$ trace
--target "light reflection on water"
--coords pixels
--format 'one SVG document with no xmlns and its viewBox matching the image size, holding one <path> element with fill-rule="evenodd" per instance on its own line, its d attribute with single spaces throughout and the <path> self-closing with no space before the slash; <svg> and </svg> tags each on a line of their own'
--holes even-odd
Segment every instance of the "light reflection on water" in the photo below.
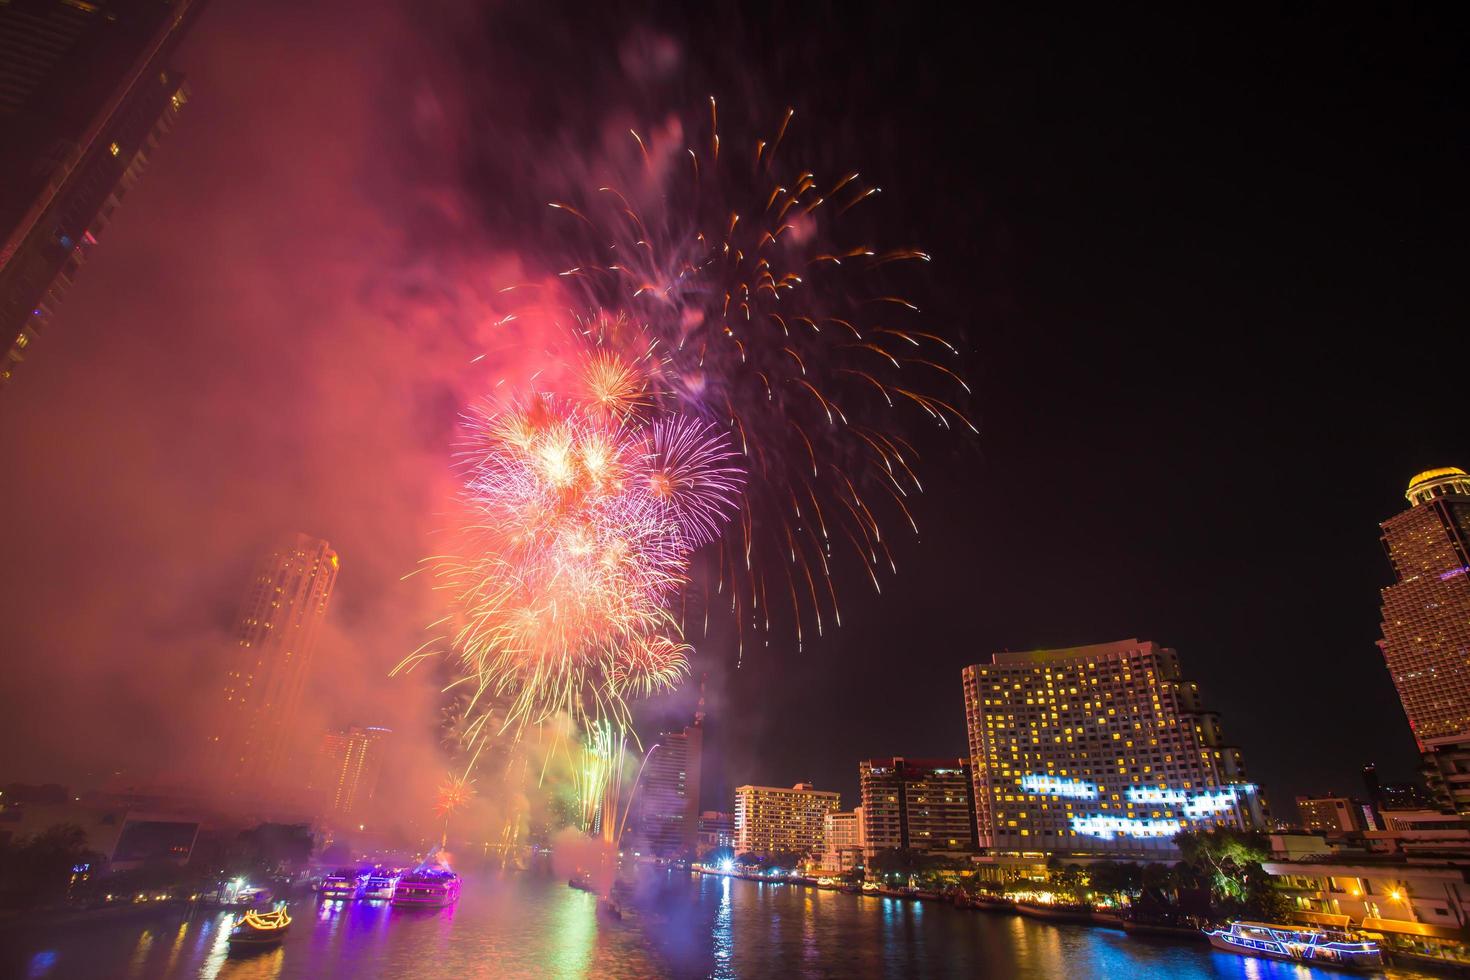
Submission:
<svg viewBox="0 0 1470 980">
<path fill-rule="evenodd" d="M 458 907 L 442 910 L 397 910 L 381 903 L 322 904 L 309 897 L 291 901 L 294 923 L 283 946 L 243 957 L 228 955 L 229 913 L 199 912 L 192 917 L 154 913 L 150 917 L 59 929 L 0 932 L 0 976 L 60 978 L 124 976 L 262 980 L 334 976 L 441 978 L 516 977 L 654 977 L 1001 976 L 1027 978 L 1114 976 L 1264 980 L 1326 980 L 1334 974 L 1213 952 L 1207 946 L 1138 942 L 1117 931 L 1048 923 L 923 903 L 729 879 L 645 871 L 620 923 L 599 918 L 594 897 L 547 876 L 486 873 L 469 875 Z"/>
</svg>

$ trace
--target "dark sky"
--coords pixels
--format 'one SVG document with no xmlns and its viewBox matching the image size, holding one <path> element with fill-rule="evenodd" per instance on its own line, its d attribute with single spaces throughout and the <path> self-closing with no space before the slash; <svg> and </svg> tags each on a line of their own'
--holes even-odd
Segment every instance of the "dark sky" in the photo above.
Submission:
<svg viewBox="0 0 1470 980">
<path fill-rule="evenodd" d="M 212 2 L 180 56 L 195 95 L 32 357 L 0 400 L 0 454 L 15 471 L 0 502 L 13 519 L 0 608 L 16 667 L 3 693 L 18 706 L 54 702 L 87 722 L 60 739 L 35 707 L 0 723 L 18 776 L 81 778 L 91 754 L 136 758 L 179 732 L 208 675 L 197 653 L 228 621 L 251 543 L 284 526 L 328 536 L 343 554 L 328 721 L 387 711 L 401 727 L 426 709 L 426 690 L 382 679 L 432 616 L 430 600 L 396 581 L 431 544 L 457 408 L 477 391 L 461 369 L 475 348 L 454 329 L 520 266 L 506 239 L 578 172 L 569 159 L 622 113 L 685 111 L 716 91 L 726 106 L 798 106 L 797 122 L 882 186 L 887 238 L 929 250 L 925 317 L 966 339 L 980 438 L 924 440 L 926 494 L 915 510 L 923 535 L 896 548 L 900 572 L 877 601 L 848 602 L 844 627 L 817 642 L 748 648 L 738 672 L 723 641 L 700 651 L 711 688 L 709 806 L 727 807 L 731 785 L 812 780 L 854 802 L 858 758 L 965 752 L 960 669 L 995 652 L 1140 637 L 1175 647 L 1282 815 L 1297 792 L 1357 789 L 1358 767 L 1374 760 L 1394 779 L 1413 772 L 1413 746 L 1377 648 L 1377 591 L 1390 577 L 1375 525 L 1402 508 L 1407 478 L 1428 466 L 1470 465 L 1464 406 L 1465 128 L 1462 30 L 1431 12 L 1035 17 L 916 5 L 805 4 L 743 10 L 513 7 Z M 678 52 L 676 77 L 653 87 L 611 85 L 636 37 Z"/>
</svg>

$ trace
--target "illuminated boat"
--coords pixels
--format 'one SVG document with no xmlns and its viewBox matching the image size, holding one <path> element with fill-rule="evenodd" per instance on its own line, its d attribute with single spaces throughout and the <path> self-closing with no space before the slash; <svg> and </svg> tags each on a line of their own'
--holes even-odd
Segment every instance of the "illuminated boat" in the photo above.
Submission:
<svg viewBox="0 0 1470 980">
<path fill-rule="evenodd" d="M 568 879 L 568 886 L 574 889 L 591 892 L 595 890 L 589 876 L 584 873 L 579 872 Z"/>
<path fill-rule="evenodd" d="M 365 901 L 388 901 L 393 898 L 396 885 L 399 879 L 398 873 L 386 871 L 379 869 L 370 873 L 360 895 L 361 899 Z"/>
<path fill-rule="evenodd" d="M 1283 925 L 1248 921 L 1235 921 L 1226 929 L 1206 930 L 1205 934 L 1216 949 L 1240 955 L 1260 957 L 1351 970 L 1377 971 L 1383 967 L 1383 953 L 1376 943 L 1357 939 L 1346 933 L 1316 927 Z"/>
<path fill-rule="evenodd" d="M 337 870 L 323 879 L 319 892 L 323 899 L 346 901 L 354 900 L 362 894 L 368 880 L 368 875 L 351 868 Z"/>
<path fill-rule="evenodd" d="M 393 893 L 392 906 L 399 907 L 441 908 L 454 904 L 459 897 L 461 881 L 458 875 L 446 869 L 431 867 L 417 869 L 399 878 Z"/>
<path fill-rule="evenodd" d="M 237 920 L 228 937 L 228 943 L 231 949 L 243 949 L 272 946 L 282 942 L 292 921 L 284 907 L 276 910 L 262 913 L 254 909 L 248 910 Z"/>
</svg>

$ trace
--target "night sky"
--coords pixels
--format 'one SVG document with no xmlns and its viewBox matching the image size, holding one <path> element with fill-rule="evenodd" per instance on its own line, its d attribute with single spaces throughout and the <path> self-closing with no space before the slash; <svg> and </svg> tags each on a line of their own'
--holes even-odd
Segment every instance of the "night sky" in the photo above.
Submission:
<svg viewBox="0 0 1470 980">
<path fill-rule="evenodd" d="M 541 6 L 467 16 L 453 3 L 357 17 L 358 5 L 213 2 L 180 55 L 195 96 L 0 406 L 0 453 L 14 473 L 0 501 L 13 522 L 0 603 L 16 665 L 4 700 L 35 705 L 47 697 L 89 719 L 61 740 L 34 709 L 0 723 L 18 777 L 79 779 L 179 732 L 209 674 L 198 637 L 227 627 L 252 542 L 281 527 L 327 536 L 344 556 L 335 637 L 328 645 L 337 724 L 387 710 L 402 729 L 430 699 L 383 676 L 429 619 L 426 596 L 396 582 L 429 545 L 457 410 L 473 389 L 455 370 L 468 359 L 423 307 L 468 305 L 447 282 L 464 268 L 509 268 L 506 228 L 527 235 L 570 166 L 548 164 L 547 147 L 575 155 L 579 134 L 622 111 L 686 112 L 711 93 L 777 118 L 784 105 L 839 158 L 882 186 L 885 237 L 929 251 L 925 318 L 965 337 L 979 438 L 920 436 L 927 493 L 916 506 L 920 540 L 897 536 L 898 574 L 877 601 L 852 588 L 841 628 L 814 642 L 748 643 L 738 670 L 727 630 L 700 649 L 710 705 L 706 808 L 727 809 L 734 784 L 813 781 L 855 802 L 860 757 L 965 753 L 960 669 L 994 652 L 1140 638 L 1175 647 L 1280 816 L 1298 792 L 1359 791 L 1359 767 L 1373 761 L 1392 780 L 1414 772 L 1413 743 L 1378 651 L 1378 589 L 1391 580 L 1376 524 L 1403 508 L 1407 479 L 1426 467 L 1470 464 L 1465 413 L 1466 122 L 1461 30 L 1430 12 L 1109 16 L 1091 21 L 828 4 L 712 12 Z M 631 37 L 669 44 L 682 59 L 674 78 L 618 97 Z M 642 711 L 650 728 L 689 710 L 690 691 Z"/>
</svg>

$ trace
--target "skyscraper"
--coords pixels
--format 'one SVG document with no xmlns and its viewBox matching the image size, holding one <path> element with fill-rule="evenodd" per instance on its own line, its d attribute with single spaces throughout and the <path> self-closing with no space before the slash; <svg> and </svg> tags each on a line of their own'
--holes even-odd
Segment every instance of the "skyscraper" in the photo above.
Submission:
<svg viewBox="0 0 1470 980">
<path fill-rule="evenodd" d="M 1423 759 L 1430 788 L 1444 805 L 1453 805 L 1460 813 L 1470 813 L 1470 476 L 1459 468 L 1449 467 L 1425 471 L 1412 478 L 1405 493 L 1411 507 L 1381 524 L 1382 538 L 1397 581 L 1382 590 L 1382 651 Z"/>
<path fill-rule="evenodd" d="M 859 767 L 860 788 L 865 827 L 865 848 L 868 858 L 884 849 L 909 849 L 929 853 L 972 851 L 975 847 L 976 823 L 972 797 L 971 765 L 967 759 L 926 759 L 896 757 L 860 761 Z"/>
<path fill-rule="evenodd" d="M 698 844 L 700 783 L 702 770 L 703 698 L 693 724 L 679 732 L 662 732 L 645 766 L 639 791 L 639 844 L 661 858 L 695 853 Z"/>
<path fill-rule="evenodd" d="M 339 566 L 339 558 L 326 541 L 298 534 L 280 542 L 260 560 L 242 604 L 232 646 L 224 666 L 223 695 L 214 723 L 216 777 L 236 793 L 268 791 L 286 759 L 320 626 L 324 618 Z"/>
<path fill-rule="evenodd" d="M 1200 706 L 1197 685 L 1182 679 L 1176 652 L 1153 643 L 1133 639 L 1076 648 L 993 654 L 991 663 L 965 667 L 963 676 L 980 845 L 1000 854 L 1072 852 L 1172 852 L 1176 832 L 1212 826 L 1262 827 L 1266 818 L 1256 788 L 1247 782 L 1239 750 L 1224 744 L 1216 715 Z"/>
<path fill-rule="evenodd" d="M 386 739 L 392 732 L 387 728 L 354 726 L 345 730 L 328 732 L 323 736 L 313 786 L 320 803 L 331 814 L 340 818 L 360 818 L 374 797 L 382 765 Z"/>
<path fill-rule="evenodd" d="M 202 4 L 200 0 L 6 0 L 0 3 L 0 234 L 0 339 L 7 351 L 0 367 L 1 386 L 25 357 L 125 193 L 131 187 L 189 95 L 183 78 L 168 65 L 177 45 Z"/>
</svg>

